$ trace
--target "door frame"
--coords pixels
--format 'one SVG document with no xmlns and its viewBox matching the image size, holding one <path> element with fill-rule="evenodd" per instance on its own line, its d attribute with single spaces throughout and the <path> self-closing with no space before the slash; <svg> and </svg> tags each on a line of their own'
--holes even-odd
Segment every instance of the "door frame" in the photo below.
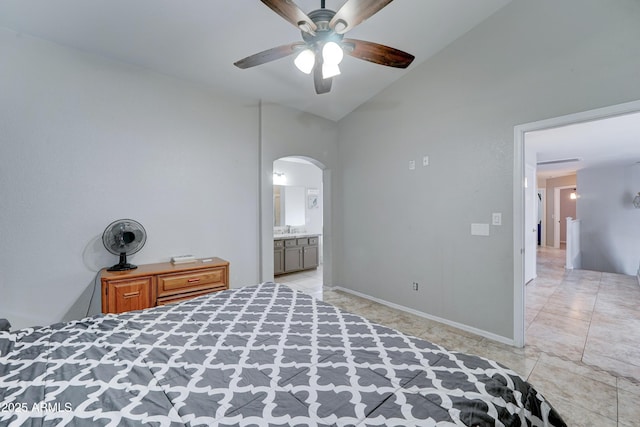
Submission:
<svg viewBox="0 0 640 427">
<path fill-rule="evenodd" d="M 326 220 L 325 199 L 325 181 L 329 181 L 330 177 L 329 172 L 323 163 L 310 156 L 294 155 L 286 155 L 273 160 L 271 164 L 272 168 L 272 171 L 276 171 L 274 165 L 276 161 L 291 158 L 305 160 L 306 163 L 319 169 L 322 175 L 321 180 L 319 183 L 319 193 L 320 203 L 323 208 L 322 213 L 323 232 L 320 236 L 320 250 L 318 254 L 318 265 L 322 265 L 324 260 L 325 253 L 324 230 L 324 225 Z M 307 187 L 305 187 L 304 196 L 305 211 L 307 210 L 308 196 Z M 274 224 L 274 219 L 273 214 L 274 210 L 273 205 L 273 199 L 272 197 L 271 214 L 271 223 Z M 271 246 L 273 247 L 275 239 L 272 226 L 271 239 Z M 272 270 L 270 279 L 261 279 L 266 280 L 275 281 L 275 276 Z M 321 272 L 323 285 L 324 287 L 324 268 Z M 273 191 L 273 182 L 272 184 L 272 193 Z"/>
<path fill-rule="evenodd" d="M 525 149 L 524 144 L 526 132 L 546 129 L 578 123 L 591 121 L 631 113 L 640 112 L 640 101 L 639 100 L 577 113 L 514 126 L 514 163 L 513 186 L 513 237 L 514 268 L 513 317 L 514 345 L 522 348 L 525 344 L 525 325 L 524 240 L 525 227 L 524 214 L 524 199 Z"/>
<path fill-rule="evenodd" d="M 525 209 L 524 218 L 525 222 L 524 226 L 525 230 L 524 252 L 525 260 L 525 282 L 527 283 L 537 277 L 537 270 L 536 266 L 537 260 L 537 234 L 535 240 L 535 244 L 532 245 L 527 242 L 527 235 L 531 238 L 531 234 L 536 231 L 530 229 L 534 222 L 537 229 L 537 222 L 538 204 L 536 199 L 538 194 L 537 183 L 537 166 L 530 163 L 525 163 Z M 531 175 L 531 182 L 527 182 L 527 170 Z M 530 224 L 527 224 L 527 214 L 531 216 L 530 220 Z M 530 194 L 530 204 L 526 201 Z M 528 254 L 527 250 L 531 251 Z"/>
</svg>

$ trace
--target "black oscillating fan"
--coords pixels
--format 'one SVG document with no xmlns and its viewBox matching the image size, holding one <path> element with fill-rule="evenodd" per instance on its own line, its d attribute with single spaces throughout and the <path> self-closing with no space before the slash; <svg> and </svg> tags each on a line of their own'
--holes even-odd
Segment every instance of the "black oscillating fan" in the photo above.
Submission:
<svg viewBox="0 0 640 427">
<path fill-rule="evenodd" d="M 109 271 L 123 271 L 135 269 L 138 267 L 127 262 L 127 255 L 131 255 L 137 253 L 144 245 L 146 241 L 146 232 L 143 226 L 139 222 L 129 219 L 121 219 L 111 223 L 105 230 L 102 237 L 103 244 L 109 252 L 120 257 L 118 263 L 107 269 Z"/>
</svg>

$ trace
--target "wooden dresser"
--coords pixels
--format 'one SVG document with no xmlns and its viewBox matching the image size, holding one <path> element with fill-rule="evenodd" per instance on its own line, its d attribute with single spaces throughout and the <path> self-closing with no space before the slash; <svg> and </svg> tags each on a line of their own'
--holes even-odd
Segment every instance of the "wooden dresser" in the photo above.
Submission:
<svg viewBox="0 0 640 427">
<path fill-rule="evenodd" d="M 139 265 L 137 269 L 120 272 L 110 272 L 105 269 L 101 270 L 102 300 L 102 313 L 120 313 L 133 310 L 138 310 L 185 300 L 213 292 L 229 289 L 229 262 L 218 258 L 204 258 L 207 262 L 200 259 L 195 262 L 180 264 L 174 264 L 169 262 L 143 265 Z"/>
</svg>

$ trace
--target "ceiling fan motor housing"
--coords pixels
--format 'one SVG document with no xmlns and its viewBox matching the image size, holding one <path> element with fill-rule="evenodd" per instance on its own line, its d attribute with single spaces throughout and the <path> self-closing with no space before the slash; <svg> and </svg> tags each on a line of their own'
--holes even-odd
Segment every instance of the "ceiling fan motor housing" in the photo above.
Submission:
<svg viewBox="0 0 640 427">
<path fill-rule="evenodd" d="M 336 13 L 335 11 L 328 9 L 317 9 L 308 14 L 309 18 L 318 26 L 314 35 L 304 31 L 301 31 L 303 40 L 310 46 L 322 44 L 331 41 L 340 44 L 344 36 L 338 33 L 329 27 L 329 23 Z"/>
</svg>

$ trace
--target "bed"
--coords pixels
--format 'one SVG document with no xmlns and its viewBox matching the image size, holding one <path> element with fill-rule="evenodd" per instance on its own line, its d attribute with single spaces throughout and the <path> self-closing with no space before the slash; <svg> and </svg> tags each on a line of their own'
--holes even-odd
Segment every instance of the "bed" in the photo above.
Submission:
<svg viewBox="0 0 640 427">
<path fill-rule="evenodd" d="M 221 292 L 170 305 L 115 315 L 106 315 L 8 333 L 0 331 L 0 425 L 97 426 L 269 425 L 274 426 L 303 425 L 489 426 L 565 426 L 560 416 L 533 387 L 512 371 L 491 360 L 446 350 L 440 346 L 374 323 L 280 284 L 267 283 Z"/>
</svg>

